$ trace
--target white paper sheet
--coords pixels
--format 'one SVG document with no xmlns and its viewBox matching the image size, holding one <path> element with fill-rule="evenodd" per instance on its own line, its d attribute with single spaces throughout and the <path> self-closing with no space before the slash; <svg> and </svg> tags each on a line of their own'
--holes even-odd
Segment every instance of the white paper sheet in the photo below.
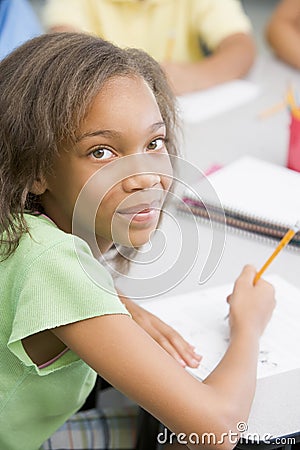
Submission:
<svg viewBox="0 0 300 450">
<path fill-rule="evenodd" d="M 181 117 L 185 122 L 196 123 L 233 109 L 243 104 L 256 98 L 260 91 L 259 87 L 254 83 L 244 80 L 235 80 L 201 91 L 196 92 L 177 97 Z"/>
<path fill-rule="evenodd" d="M 216 366 L 225 352 L 228 345 L 229 328 L 228 321 L 224 319 L 228 311 L 226 296 L 232 292 L 232 285 L 228 284 L 208 289 L 201 289 L 181 295 L 141 302 L 141 306 L 155 314 L 182 334 L 191 344 L 195 345 L 197 350 L 203 357 L 199 369 L 187 369 L 193 374 L 203 380 Z M 260 378 L 294 369 L 300 368 L 300 352 L 299 348 L 300 336 L 300 290 L 276 275 L 265 277 L 275 286 L 277 303 L 271 320 L 260 342 L 260 351 L 256 377 Z"/>
</svg>

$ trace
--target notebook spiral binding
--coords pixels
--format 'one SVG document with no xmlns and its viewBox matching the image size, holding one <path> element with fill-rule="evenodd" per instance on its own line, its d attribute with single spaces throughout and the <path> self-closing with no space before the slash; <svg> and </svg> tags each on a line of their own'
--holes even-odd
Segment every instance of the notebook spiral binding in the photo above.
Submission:
<svg viewBox="0 0 300 450">
<path fill-rule="evenodd" d="M 206 205 L 200 201 L 187 197 L 183 197 L 181 201 L 177 202 L 176 206 L 176 210 L 183 215 L 192 215 L 198 220 L 204 223 L 208 223 L 208 221 L 212 221 L 221 227 L 224 223 L 230 232 L 234 232 L 238 234 L 242 234 L 248 237 L 254 238 L 269 244 L 274 245 L 274 242 L 279 242 L 280 240 L 289 229 L 286 225 L 270 222 L 254 216 L 247 216 L 236 210 L 225 208 L 221 210 L 213 205 Z M 294 237 L 286 248 L 291 251 L 300 251 L 300 232 L 297 232 Z M 225 224 L 224 222 L 224 214 L 225 216 Z"/>
</svg>

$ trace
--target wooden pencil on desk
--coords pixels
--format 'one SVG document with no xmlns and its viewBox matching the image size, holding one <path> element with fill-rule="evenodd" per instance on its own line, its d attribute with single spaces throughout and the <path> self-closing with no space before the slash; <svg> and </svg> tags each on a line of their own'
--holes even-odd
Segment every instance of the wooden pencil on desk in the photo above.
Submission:
<svg viewBox="0 0 300 450">
<path fill-rule="evenodd" d="M 295 99 L 294 92 L 292 86 L 289 86 L 287 93 L 287 105 L 289 106 L 292 116 L 297 119 L 300 119 L 300 108 L 297 104 Z"/>
<path fill-rule="evenodd" d="M 274 114 L 282 110 L 287 107 L 289 107 L 291 112 L 291 113 L 295 118 L 300 119 L 300 108 L 297 104 L 295 98 L 293 90 L 293 88 L 290 84 L 286 93 L 284 100 L 283 100 L 260 112 L 258 116 L 260 119 L 264 119 L 269 117 Z"/>
<path fill-rule="evenodd" d="M 259 118 L 262 119 L 267 118 L 276 113 L 286 108 L 287 104 L 286 100 L 284 100 L 264 110 L 259 113 Z"/>
<path fill-rule="evenodd" d="M 294 227 L 293 227 L 287 231 L 287 232 L 283 237 L 274 251 L 265 263 L 257 273 L 254 279 L 254 285 L 255 285 L 265 271 L 269 266 L 274 259 L 283 248 L 291 241 L 294 236 L 300 229 L 300 221 L 297 221 L 297 222 Z"/>
</svg>

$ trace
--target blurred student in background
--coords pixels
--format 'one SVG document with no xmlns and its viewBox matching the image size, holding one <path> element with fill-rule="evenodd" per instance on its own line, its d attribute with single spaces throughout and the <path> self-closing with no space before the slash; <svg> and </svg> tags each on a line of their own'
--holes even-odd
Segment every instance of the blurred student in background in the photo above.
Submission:
<svg viewBox="0 0 300 450">
<path fill-rule="evenodd" d="M 45 28 L 50 31 L 84 31 L 101 37 L 123 47 L 137 47 L 143 49 L 161 63 L 176 94 L 178 95 L 207 88 L 234 79 L 243 77 L 251 67 L 255 57 L 254 43 L 251 34 L 251 24 L 238 0 L 105 0 L 71 0 L 67 1 L 55 0 L 47 0 L 43 13 Z"/>
<path fill-rule="evenodd" d="M 266 39 L 277 56 L 287 63 L 299 69 L 300 67 L 300 0 L 281 0 L 273 12 L 270 19 L 267 24 L 266 29 Z"/>
<path fill-rule="evenodd" d="M 30 3 L 26 0 L 0 0 L 0 60 L 25 41 L 42 33 L 42 27 Z"/>
</svg>

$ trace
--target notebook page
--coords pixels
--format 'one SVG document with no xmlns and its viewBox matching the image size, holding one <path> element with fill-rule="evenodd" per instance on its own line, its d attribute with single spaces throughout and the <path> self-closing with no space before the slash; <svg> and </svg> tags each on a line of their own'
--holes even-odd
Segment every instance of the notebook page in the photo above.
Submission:
<svg viewBox="0 0 300 450">
<path fill-rule="evenodd" d="M 143 302 L 142 306 L 159 317 L 179 332 L 187 341 L 195 346 L 197 350 L 203 357 L 198 369 L 186 369 L 200 379 L 204 379 L 216 366 L 224 354 L 229 342 L 229 330 L 228 321 L 224 319 L 229 310 L 226 301 L 226 296 L 232 292 L 232 284 L 194 291 L 186 294 Z M 300 311 L 300 290 L 276 275 L 270 275 L 266 278 L 275 286 L 277 304 L 270 322 L 260 342 L 259 360 L 257 370 L 257 377 L 260 378 L 294 369 L 300 367 L 300 354 L 298 346 L 300 339 L 300 329 L 299 325 Z"/>
<path fill-rule="evenodd" d="M 183 120 L 190 123 L 196 123 L 233 109 L 257 97 L 259 93 L 259 87 L 254 83 L 244 80 L 234 80 L 202 91 L 201 91 L 180 96 L 177 99 L 179 107 L 179 112 Z"/>
<path fill-rule="evenodd" d="M 300 218 L 300 173 L 290 170 L 285 167 L 281 166 L 262 160 L 248 156 L 244 156 L 210 175 L 209 179 L 215 190 L 224 208 L 265 220 L 266 221 L 284 225 L 288 227 L 294 225 Z M 194 188 L 201 199 L 210 202 L 211 198 L 202 190 L 201 181 Z M 190 191 L 187 196 L 194 196 Z"/>
</svg>

